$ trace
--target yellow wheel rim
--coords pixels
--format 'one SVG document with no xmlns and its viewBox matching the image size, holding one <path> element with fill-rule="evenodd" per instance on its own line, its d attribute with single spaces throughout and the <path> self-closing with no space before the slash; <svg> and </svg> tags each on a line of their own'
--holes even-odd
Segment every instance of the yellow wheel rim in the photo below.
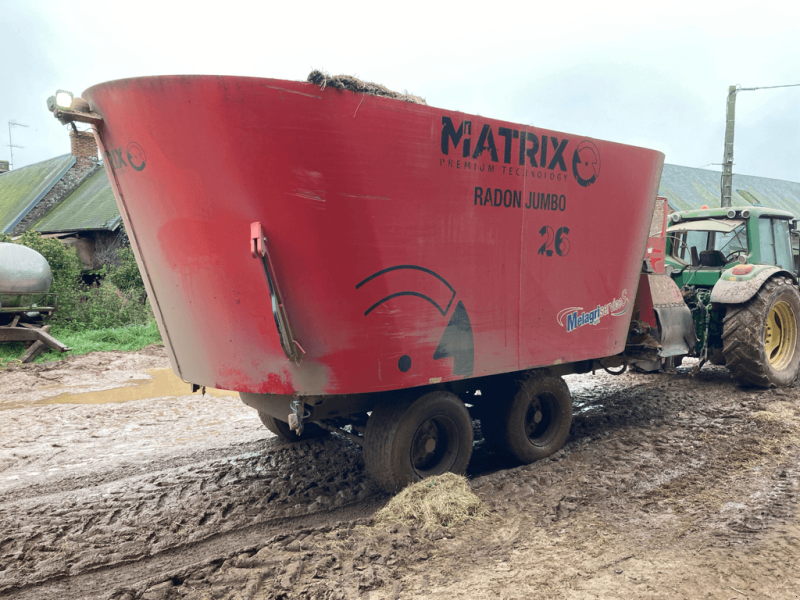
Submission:
<svg viewBox="0 0 800 600">
<path fill-rule="evenodd" d="M 797 325 L 794 312 L 788 303 L 780 301 L 773 306 L 768 315 L 764 335 L 764 344 L 766 355 L 771 366 L 777 370 L 784 370 L 793 359 L 797 340 Z"/>
</svg>

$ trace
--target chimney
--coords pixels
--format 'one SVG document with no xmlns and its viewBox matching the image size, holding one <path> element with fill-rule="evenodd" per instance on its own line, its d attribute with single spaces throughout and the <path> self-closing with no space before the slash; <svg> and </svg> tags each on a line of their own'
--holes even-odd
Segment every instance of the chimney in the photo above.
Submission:
<svg viewBox="0 0 800 600">
<path fill-rule="evenodd" d="M 78 131 L 74 130 L 69 132 L 71 143 L 71 154 L 76 157 L 76 166 L 91 166 L 95 165 L 99 162 L 98 155 L 98 148 L 93 133 L 89 131 Z"/>
<path fill-rule="evenodd" d="M 9 171 L 9 161 L 0 161 L 0 174 L 4 173 Z"/>
</svg>

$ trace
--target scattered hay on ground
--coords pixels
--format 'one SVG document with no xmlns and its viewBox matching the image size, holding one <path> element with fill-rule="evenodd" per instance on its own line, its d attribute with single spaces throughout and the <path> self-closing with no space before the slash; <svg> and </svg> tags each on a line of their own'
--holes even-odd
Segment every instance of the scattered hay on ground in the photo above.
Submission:
<svg viewBox="0 0 800 600">
<path fill-rule="evenodd" d="M 485 508 L 482 502 L 473 492 L 467 478 L 451 473 L 428 478 L 407 487 L 396 496 L 375 515 L 375 524 L 418 525 L 425 529 L 442 526 L 449 526 L 469 518 L 477 518 L 485 515 Z"/>
<path fill-rule="evenodd" d="M 319 70 L 314 70 L 308 76 L 307 81 L 319 86 L 323 90 L 328 86 L 337 89 L 344 89 L 367 94 L 386 97 L 400 100 L 416 104 L 427 105 L 427 102 L 422 98 L 413 94 L 396 92 L 391 90 L 380 84 L 369 82 L 365 82 L 355 77 L 347 75 L 341 75 L 331 76 Z"/>
</svg>

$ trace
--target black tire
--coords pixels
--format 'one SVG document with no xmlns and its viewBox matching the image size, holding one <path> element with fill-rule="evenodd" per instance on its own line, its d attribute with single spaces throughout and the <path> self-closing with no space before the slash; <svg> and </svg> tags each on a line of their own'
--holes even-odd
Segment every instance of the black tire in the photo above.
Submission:
<svg viewBox="0 0 800 600">
<path fill-rule="evenodd" d="M 376 407 L 367 421 L 364 444 L 364 458 L 366 469 L 379 485 L 388 492 L 395 493 L 407 485 L 430 476 L 451 472 L 462 474 L 468 465 L 472 451 L 473 433 L 470 415 L 463 402 L 455 394 L 436 390 L 415 399 L 383 402 Z"/>
<path fill-rule="evenodd" d="M 775 277 L 766 281 L 757 294 L 746 303 L 729 306 L 724 319 L 723 334 L 723 350 L 728 370 L 740 383 L 764 388 L 790 385 L 797 377 L 800 366 L 800 337 L 798 323 L 800 316 L 800 291 L 789 277 Z M 773 344 L 777 339 L 777 345 L 770 351 L 766 343 L 767 337 Z"/>
<path fill-rule="evenodd" d="M 313 423 L 304 424 L 303 434 L 299 435 L 294 431 L 290 429 L 289 424 L 281 420 L 275 418 L 259 410 L 258 414 L 262 422 L 268 430 L 284 441 L 295 442 L 320 437 L 329 433 L 328 431 Z"/>
<path fill-rule="evenodd" d="M 722 348 L 714 348 L 708 352 L 708 362 L 712 364 L 712 365 L 723 366 L 726 364 L 726 358 L 724 352 Z"/>
<path fill-rule="evenodd" d="M 475 416 L 480 422 L 480 430 L 486 446 L 495 452 L 505 454 L 504 445 L 498 442 L 503 438 L 501 419 L 498 418 L 498 407 L 506 405 L 516 394 L 519 388 L 519 381 L 512 376 L 505 376 L 496 378 L 481 387 L 481 398 L 475 406 Z"/>
<path fill-rule="evenodd" d="M 571 425 L 572 411 L 571 393 L 563 379 L 544 370 L 535 370 L 529 372 L 519 384 L 515 395 L 504 398 L 494 406 L 494 410 L 485 409 L 482 430 L 487 443 L 491 446 L 499 449 L 525 465 L 551 455 L 560 449 L 566 440 Z"/>
</svg>

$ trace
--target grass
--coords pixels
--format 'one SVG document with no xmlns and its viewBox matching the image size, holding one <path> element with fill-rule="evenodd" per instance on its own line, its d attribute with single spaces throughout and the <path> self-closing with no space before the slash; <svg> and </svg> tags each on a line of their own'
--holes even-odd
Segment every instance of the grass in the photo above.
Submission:
<svg viewBox="0 0 800 600">
<path fill-rule="evenodd" d="M 54 326 L 50 333 L 61 342 L 74 350 L 64 353 L 51 350 L 46 351 L 33 361 L 37 363 L 59 360 L 71 355 L 80 355 L 100 351 L 135 351 L 152 344 L 162 344 L 161 337 L 155 321 L 151 321 L 145 325 L 137 325 L 77 332 L 58 328 Z M 25 351 L 25 346 L 21 343 L 0 343 L 0 365 L 4 366 L 8 362 L 20 359 Z"/>
<path fill-rule="evenodd" d="M 450 526 L 466 519 L 480 517 L 485 514 L 485 508 L 482 502 L 472 491 L 468 481 L 465 477 L 451 473 L 428 478 L 408 486 L 393 498 L 386 506 L 376 513 L 375 520 L 376 525 L 398 524 L 403 525 L 417 525 L 425 529 L 442 526 Z"/>
</svg>

